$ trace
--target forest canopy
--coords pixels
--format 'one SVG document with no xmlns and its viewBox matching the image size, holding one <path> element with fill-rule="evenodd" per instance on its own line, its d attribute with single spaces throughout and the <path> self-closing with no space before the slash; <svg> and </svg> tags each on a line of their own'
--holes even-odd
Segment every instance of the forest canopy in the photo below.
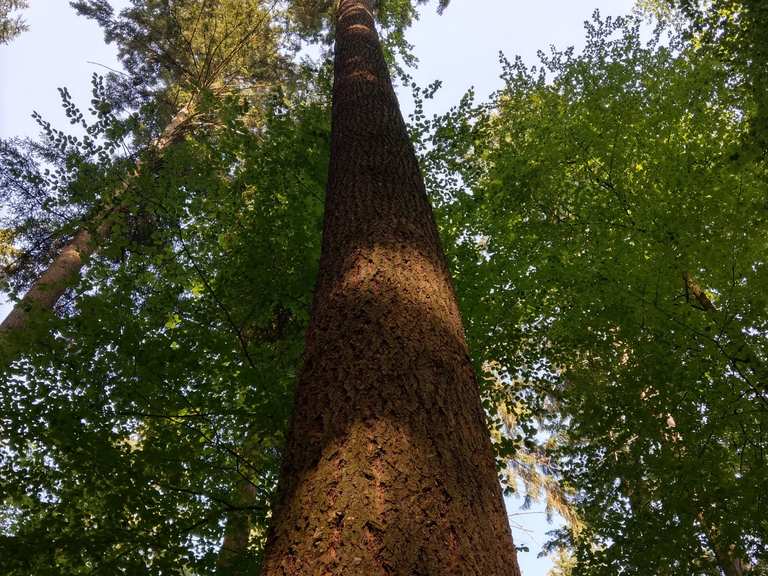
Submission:
<svg viewBox="0 0 768 576">
<path fill-rule="evenodd" d="M 71 2 L 77 13 L 96 22 L 118 52 L 123 70 L 93 76 L 87 110 L 62 87 L 60 98 L 70 125 L 57 126 L 38 114 L 39 139 L 0 139 L 0 287 L 15 305 L 0 327 L 0 576 L 119 574 L 266 574 L 282 493 L 295 445 L 297 383 L 305 380 L 323 291 L 335 294 L 324 274 L 334 250 L 329 232 L 340 197 L 331 184 L 369 169 L 374 184 L 386 182 L 386 157 L 340 163 L 338 118 L 342 88 L 332 46 L 344 17 L 334 1 L 135 0 L 118 12 L 105 0 Z M 413 84 L 408 70 L 415 65 L 405 33 L 421 9 L 451 10 L 448 2 L 369 1 L 381 37 L 383 61 L 395 81 L 411 88 L 416 108 L 405 121 L 440 237 L 435 242 L 458 300 L 470 361 L 502 489 L 558 518 L 542 553 L 557 558 L 552 576 L 736 576 L 768 574 L 768 115 L 768 5 L 758 0 L 643 0 L 624 18 L 593 17 L 585 26 L 585 48 L 550 48 L 533 68 L 509 54 L 498 57 L 502 88 L 484 100 L 469 92 L 444 114 L 423 112 L 441 86 Z M 421 398 L 433 417 L 429 426 L 458 447 L 468 436 L 455 425 L 452 408 Z M 23 32 L 25 24 L 11 12 L 27 4 L 0 1 L 0 44 Z M 384 304 L 373 296 L 361 303 L 372 331 L 386 325 Z M 363 526 L 369 547 L 388 545 L 386 529 L 371 521 Z M 444 336 L 453 314 L 446 304 L 443 317 L 425 320 Z M 381 340 L 394 351 L 409 336 L 392 328 Z M 444 368 L 437 353 L 412 378 Z M 399 246 L 418 263 L 426 248 Z M 376 139 L 375 119 L 358 131 Z M 388 91 L 361 92 L 373 102 Z M 360 472 L 373 483 L 382 471 Z M 403 285 L 420 280 L 402 273 Z"/>
</svg>

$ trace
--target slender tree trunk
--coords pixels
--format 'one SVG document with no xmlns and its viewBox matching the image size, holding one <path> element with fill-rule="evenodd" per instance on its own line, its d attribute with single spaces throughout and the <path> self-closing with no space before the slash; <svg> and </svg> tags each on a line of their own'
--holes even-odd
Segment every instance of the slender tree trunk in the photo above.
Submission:
<svg viewBox="0 0 768 576">
<path fill-rule="evenodd" d="M 249 436 L 244 442 L 241 454 L 241 460 L 238 467 L 237 488 L 233 504 L 233 508 L 227 515 L 224 537 L 217 559 L 216 574 L 222 576 L 251 576 L 254 562 L 249 552 L 249 547 L 253 525 L 253 513 L 258 501 L 258 494 L 256 486 L 250 477 L 250 472 L 253 468 L 253 462 L 257 456 L 259 448 L 256 440 L 257 436 Z M 276 341 L 280 338 L 279 333 L 275 333 L 276 338 L 269 341 Z"/>
<path fill-rule="evenodd" d="M 702 543 L 702 550 L 712 554 L 717 567 L 726 576 L 742 576 L 749 568 L 749 563 L 738 557 L 735 544 L 723 544 L 718 530 L 715 525 L 708 521 L 704 511 L 711 509 L 712 502 L 707 500 L 702 501 L 698 496 L 693 495 L 693 503 L 697 510 L 696 518 L 701 528 L 701 534 L 707 542 L 708 548 Z M 629 500 L 633 515 L 637 516 L 641 514 L 655 514 L 649 504 L 654 499 L 644 479 L 639 477 L 633 484 L 623 483 L 622 490 Z M 715 313 L 716 309 L 704 292 L 691 276 L 686 271 L 683 276 L 689 296 L 694 298 L 705 311 Z M 681 453 L 686 453 L 683 436 L 677 430 L 676 420 L 672 414 L 667 414 L 665 418 L 667 426 L 667 430 L 663 436 L 666 441 L 674 443 L 683 442 L 680 448 Z"/>
<path fill-rule="evenodd" d="M 699 522 L 701 526 L 708 544 L 715 557 L 717 565 L 725 576 L 743 576 L 750 570 L 749 563 L 740 558 L 734 545 L 729 545 L 722 542 L 718 529 L 708 521 L 703 512 L 700 511 L 697 516 Z"/>
<path fill-rule="evenodd" d="M 688 299 L 693 298 L 702 310 L 714 318 L 719 328 L 723 330 L 732 342 L 731 350 L 727 351 L 732 364 L 757 392 L 761 393 L 765 387 L 765 380 L 766 374 L 765 367 L 760 361 L 749 345 L 745 336 L 739 330 L 734 328 L 730 319 L 722 317 L 721 313 L 690 273 L 686 271 L 683 274 L 684 285 Z M 716 527 L 706 519 L 703 512 L 699 512 L 698 517 L 705 535 L 719 567 L 726 576 L 741 576 L 750 570 L 750 563 L 739 556 L 735 545 L 722 542 Z"/>
<path fill-rule="evenodd" d="M 93 252 L 98 242 L 94 240 L 94 235 L 101 241 L 108 233 L 109 225 L 102 223 L 94 234 L 87 228 L 81 228 L 55 258 L 48 268 L 32 285 L 25 295 L 14 307 L 0 325 L 0 333 L 26 329 L 28 325 L 34 309 L 47 310 L 52 310 L 67 288 L 74 282 L 86 260 Z"/>
<path fill-rule="evenodd" d="M 114 215 L 110 209 L 105 209 L 95 223 L 91 222 L 89 226 L 79 229 L 55 258 L 48 268 L 33 284 L 0 325 L 0 339 L 6 339 L 11 333 L 26 330 L 36 310 L 51 311 L 69 287 L 77 281 L 81 270 L 87 260 L 110 234 Z M 157 153 L 161 153 L 179 137 L 184 126 L 192 115 L 190 106 L 182 107 L 159 137 L 152 143 L 152 147 Z M 141 163 L 137 162 L 135 174 L 141 169 Z"/>
<path fill-rule="evenodd" d="M 419 167 L 402 118 L 374 26 L 370 5 L 366 0 L 341 0 L 337 16 L 332 145 L 320 270 L 281 482 L 281 496 L 268 540 L 263 575 L 520 576 L 475 378 L 468 354 L 459 311 Z"/>
<path fill-rule="evenodd" d="M 235 504 L 237 508 L 228 514 L 224 537 L 217 561 L 217 574 L 223 576 L 239 576 L 245 574 L 252 523 L 251 518 L 251 508 L 255 504 L 257 496 L 256 487 L 243 477 L 239 482 L 237 498 Z"/>
</svg>

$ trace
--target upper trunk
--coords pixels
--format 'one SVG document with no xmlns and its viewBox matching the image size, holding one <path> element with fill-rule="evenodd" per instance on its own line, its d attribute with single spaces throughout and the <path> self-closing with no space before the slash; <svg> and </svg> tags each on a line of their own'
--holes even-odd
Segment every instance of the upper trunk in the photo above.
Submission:
<svg viewBox="0 0 768 576">
<path fill-rule="evenodd" d="M 281 496 L 267 546 L 264 575 L 278 575 L 520 575 L 478 391 L 463 332 L 459 311 L 415 154 L 409 140 L 375 30 L 370 7 L 364 0 L 341 0 L 337 18 L 332 141 L 322 255 L 303 367 L 298 383 L 295 409 L 282 476 Z"/>
</svg>

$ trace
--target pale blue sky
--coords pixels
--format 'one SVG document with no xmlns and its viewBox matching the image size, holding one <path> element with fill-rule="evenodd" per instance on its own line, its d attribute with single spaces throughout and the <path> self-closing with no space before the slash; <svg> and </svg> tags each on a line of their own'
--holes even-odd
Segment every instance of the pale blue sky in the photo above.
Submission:
<svg viewBox="0 0 768 576">
<path fill-rule="evenodd" d="M 423 9 L 421 19 L 410 32 L 409 41 L 414 44 L 420 67 L 413 74 L 418 84 L 425 85 L 437 79 L 443 80 L 443 87 L 428 111 L 440 112 L 453 105 L 470 86 L 474 86 L 480 99 L 500 87 L 498 57 L 500 49 L 510 58 L 519 54 L 529 64 L 536 64 L 536 52 L 553 44 L 560 48 L 583 45 L 583 24 L 597 7 L 603 15 L 627 14 L 635 0 L 454 0 L 443 16 L 436 15 L 433 4 Z M 90 77 L 93 72 L 105 72 L 91 61 L 117 68 L 114 49 L 104 45 L 101 32 L 95 24 L 74 15 L 67 0 L 31 0 L 26 16 L 31 29 L 9 45 L 0 47 L 0 137 L 36 136 L 39 130 L 30 115 L 34 110 L 64 129 L 68 125 L 60 107 L 56 88 L 66 86 L 83 109 L 87 109 L 90 98 Z M 547 524 L 540 510 L 520 511 L 518 502 L 508 501 L 516 543 L 529 546 L 532 552 L 520 554 L 523 576 L 545 576 L 552 563 L 535 557 L 546 538 L 544 533 L 554 527 Z M 410 110 L 408 92 L 401 94 L 404 110 Z M 112 0 L 115 7 L 127 5 L 127 0 Z M 7 307 L 0 304 L 0 317 L 7 313 Z"/>
</svg>

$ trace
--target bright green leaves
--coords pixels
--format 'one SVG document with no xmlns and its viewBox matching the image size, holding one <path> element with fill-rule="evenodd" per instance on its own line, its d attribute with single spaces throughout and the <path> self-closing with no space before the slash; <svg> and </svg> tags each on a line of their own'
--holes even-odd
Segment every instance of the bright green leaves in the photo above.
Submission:
<svg viewBox="0 0 768 576">
<path fill-rule="evenodd" d="M 517 394 L 529 409 L 500 432 L 518 437 L 520 422 L 536 423 L 547 446 L 525 446 L 523 432 L 516 445 L 499 441 L 499 448 L 515 447 L 518 459 L 532 463 L 543 455 L 548 470 L 576 489 L 571 498 L 587 528 L 562 534 L 577 554 L 576 574 L 614 574 L 618 573 L 709 574 L 718 569 L 717 548 L 707 538 L 714 529 L 744 562 L 765 551 L 765 528 L 748 512 L 762 505 L 768 480 L 763 455 L 767 413 L 759 369 L 739 359 L 736 350 L 750 349 L 753 364 L 765 361 L 765 253 L 768 231 L 762 206 L 767 186 L 762 164 L 734 156 L 749 133 L 750 95 L 733 91 L 730 65 L 689 47 L 680 36 L 643 42 L 637 20 L 592 21 L 583 53 L 565 51 L 543 56 L 541 70 L 529 70 L 519 61 L 502 61 L 505 85 L 490 107 L 466 104 L 431 122 L 432 146 L 423 151 L 428 182 L 438 201 L 441 222 L 475 358 L 496 364 L 500 385 L 485 390 L 502 414 Z M 685 287 L 683 273 L 698 277 L 704 293 L 717 300 L 717 313 L 707 312 Z"/>
<path fill-rule="evenodd" d="M 739 68 L 675 35 L 643 41 L 638 20 L 592 21 L 583 53 L 553 51 L 536 71 L 502 58 L 503 89 L 487 104 L 476 104 L 471 93 L 440 118 L 427 119 L 421 104 L 438 86 L 419 91 L 411 128 L 434 203 L 461 304 L 498 456 L 510 489 L 521 479 L 530 499 L 540 498 L 570 522 L 557 543 L 572 550 L 559 558 L 562 573 L 708 575 L 722 568 L 722 549 L 749 562 L 765 551 L 766 526 L 760 511 L 766 504 L 766 402 L 764 386 L 768 229 L 765 164 L 753 151 L 758 102 L 733 73 Z M 168 115 L 167 102 L 144 96 L 140 113 L 118 122 L 119 101 L 94 97 L 95 129 L 77 142 L 42 122 L 51 145 L 28 151 L 4 144 L 4 180 L 14 215 L 0 239 L 0 258 L 12 255 L 11 241 L 44 248 L 47 231 L 66 238 L 74 223 L 102 203 L 121 206 L 112 234 L 101 255 L 92 259 L 61 320 L 42 320 L 53 335 L 31 350 L 0 381 L 0 484 L 7 487 L 0 508 L 0 553 L 11 574 L 210 573 L 241 481 L 256 487 L 248 561 L 257 565 L 275 482 L 318 257 L 328 154 L 328 70 L 298 69 L 281 89 L 252 85 L 244 98 L 213 87 L 211 77 L 245 79 L 258 55 L 275 64 L 273 32 L 251 37 L 254 49 L 223 64 L 225 48 L 208 51 L 218 37 L 226 47 L 238 22 L 263 13 L 255 3 L 138 3 L 117 19 L 102 2 L 86 2 L 81 8 L 104 23 L 140 79 L 155 37 L 170 30 L 151 76 L 187 92 L 199 86 L 200 129 L 159 156 L 146 149 L 140 156 L 146 168 L 117 196 L 114 191 L 133 163 L 113 162 L 111 149 L 129 132 L 146 143 Z M 380 23 L 395 34 L 415 15 L 413 2 L 381 2 Z M 310 26 L 318 26 L 328 3 L 296 2 Z M 62 92 L 69 118 L 82 127 L 83 117 Z M 25 200 L 44 198 L 30 218 L 21 214 Z M 35 155 L 50 159 L 47 173 L 35 165 Z M 206 25 L 198 31 L 192 23 L 205 12 Z"/>
<path fill-rule="evenodd" d="M 1 495 L 4 523 L 0 554 L 8 575 L 124 573 L 132 574 L 213 573 L 228 514 L 237 506 L 238 487 L 245 481 L 257 488 L 251 515 L 253 531 L 245 559 L 257 566 L 276 481 L 283 436 L 290 411 L 294 375 L 300 358 L 319 249 L 323 195 L 330 129 L 325 84 L 317 85 L 308 69 L 292 88 L 272 92 L 259 112 L 263 125 L 256 131 L 235 98 L 216 102 L 222 124 L 177 144 L 159 159 L 148 156 L 152 169 L 141 173 L 123 193 L 119 222 L 100 255 L 93 257 L 62 319 L 46 319 L 32 347 L 0 381 L 0 426 L 7 441 L 0 454 L 0 484 L 14 489 Z M 54 336 L 47 340 L 42 334 L 51 328 Z"/>
</svg>

